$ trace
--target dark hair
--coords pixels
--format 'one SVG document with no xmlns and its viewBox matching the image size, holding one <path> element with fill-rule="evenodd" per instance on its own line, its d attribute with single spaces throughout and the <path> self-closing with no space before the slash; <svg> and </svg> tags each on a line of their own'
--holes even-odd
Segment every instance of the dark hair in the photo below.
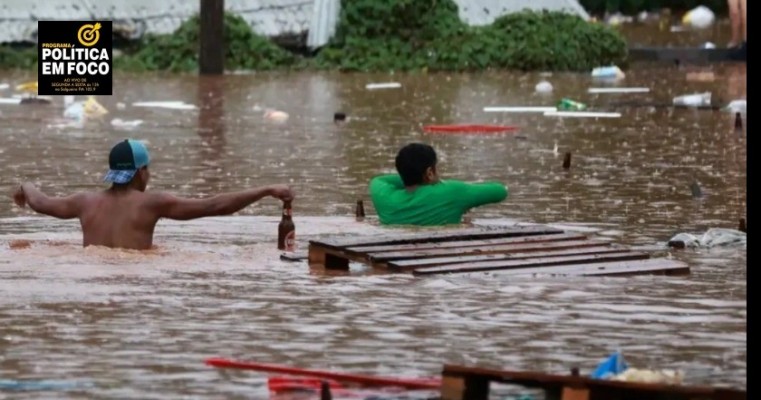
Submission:
<svg viewBox="0 0 761 400">
<path fill-rule="evenodd" d="M 418 143 L 411 143 L 402 148 L 398 153 L 396 157 L 395 164 L 397 170 L 403 181 L 405 186 L 410 186 L 422 184 L 424 180 L 425 171 L 430 167 L 435 167 L 437 162 L 436 152 L 432 147 L 426 144 Z"/>
</svg>

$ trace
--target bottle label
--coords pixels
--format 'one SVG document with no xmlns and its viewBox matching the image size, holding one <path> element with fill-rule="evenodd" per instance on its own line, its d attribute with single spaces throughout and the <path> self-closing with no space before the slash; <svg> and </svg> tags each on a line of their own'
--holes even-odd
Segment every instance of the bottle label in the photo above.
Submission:
<svg viewBox="0 0 761 400">
<path fill-rule="evenodd" d="M 286 234 L 284 241 L 286 251 L 294 251 L 295 249 L 295 230 L 292 230 Z"/>
</svg>

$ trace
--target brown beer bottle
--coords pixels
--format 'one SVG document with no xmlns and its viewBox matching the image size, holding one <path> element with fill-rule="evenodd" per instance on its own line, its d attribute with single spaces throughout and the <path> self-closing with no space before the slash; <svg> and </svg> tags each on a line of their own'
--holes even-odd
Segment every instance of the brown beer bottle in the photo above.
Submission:
<svg viewBox="0 0 761 400">
<path fill-rule="evenodd" d="M 291 202 L 289 201 L 284 203 L 282 218 L 278 227 L 278 249 L 290 252 L 295 251 L 295 226 L 292 217 L 292 211 Z"/>
</svg>

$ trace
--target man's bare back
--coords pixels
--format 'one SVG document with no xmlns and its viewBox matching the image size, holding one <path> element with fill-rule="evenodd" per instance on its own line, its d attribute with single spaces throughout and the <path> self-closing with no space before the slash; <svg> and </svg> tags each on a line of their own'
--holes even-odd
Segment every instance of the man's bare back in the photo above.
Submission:
<svg viewBox="0 0 761 400">
<path fill-rule="evenodd" d="M 79 193 L 65 197 L 49 197 L 30 183 L 22 184 L 13 195 L 15 203 L 21 207 L 28 206 L 36 212 L 62 219 L 79 219 L 83 232 L 83 246 L 91 245 L 142 250 L 151 248 L 155 226 L 161 218 L 187 220 L 211 216 L 219 216 L 232 214 L 268 195 L 283 201 L 292 201 L 294 196 L 288 185 L 272 185 L 242 191 L 226 193 L 201 199 L 182 198 L 165 192 L 150 192 L 146 190 L 149 179 L 147 150 L 132 143 L 125 145 L 126 141 L 114 147 L 110 159 L 111 169 L 105 180 L 115 183 L 110 189 L 98 192 Z M 125 147 L 132 157 L 131 149 L 144 152 L 144 162 L 134 162 L 125 169 L 113 169 L 120 164 L 113 161 L 115 151 L 120 146 L 123 151 Z"/>
</svg>

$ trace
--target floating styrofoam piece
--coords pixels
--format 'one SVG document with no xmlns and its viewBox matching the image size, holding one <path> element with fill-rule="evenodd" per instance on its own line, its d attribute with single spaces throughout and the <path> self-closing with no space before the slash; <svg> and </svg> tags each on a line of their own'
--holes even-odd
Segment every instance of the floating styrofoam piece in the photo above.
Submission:
<svg viewBox="0 0 761 400">
<path fill-rule="evenodd" d="M 518 107 L 506 107 L 484 107 L 483 112 L 504 112 L 508 113 L 512 112 L 519 113 L 539 113 L 552 112 L 557 111 L 557 107 L 533 107 L 529 106 L 525 107 L 520 106 Z"/>
<path fill-rule="evenodd" d="M 191 110 L 196 109 L 195 105 L 185 103 L 181 101 L 150 101 L 146 102 L 136 102 L 131 105 L 137 107 L 160 108 L 174 109 L 181 110 Z"/>
<path fill-rule="evenodd" d="M 22 98 L 15 97 L 13 98 L 0 98 L 0 104 L 10 104 L 17 105 L 21 103 L 22 99 Z"/>
<path fill-rule="evenodd" d="M 593 88 L 589 88 L 587 92 L 594 94 L 619 93 L 646 93 L 650 92 L 650 88 L 644 87 L 635 87 L 617 88 L 613 87 L 609 88 L 595 87 Z"/>
<path fill-rule="evenodd" d="M 116 128 L 120 128 L 129 129 L 137 128 L 139 126 L 143 123 L 143 120 L 123 120 L 119 118 L 115 118 L 111 120 L 111 125 Z"/>
<path fill-rule="evenodd" d="M 621 117 L 621 113 L 611 112 L 602 112 L 562 111 L 556 111 L 552 112 L 545 112 L 543 116 L 554 117 L 568 117 L 591 118 L 617 118 Z"/>
<path fill-rule="evenodd" d="M 402 84 L 395 82 L 389 82 L 387 83 L 374 83 L 368 84 L 366 85 L 366 89 L 371 90 L 380 89 L 384 89 L 401 88 Z"/>
<path fill-rule="evenodd" d="M 625 77 L 625 73 L 617 66 L 614 65 L 610 66 L 598 67 L 593 69 L 591 74 L 593 78 L 608 79 L 622 79 Z"/>
<path fill-rule="evenodd" d="M 700 5 L 691 10 L 684 15 L 682 19 L 682 25 L 688 27 L 699 29 L 705 29 L 713 25 L 716 18 L 714 12 L 707 7 Z"/>
<path fill-rule="evenodd" d="M 551 83 L 545 80 L 538 83 L 535 87 L 535 91 L 539 93 L 549 93 L 553 91 L 553 87 Z"/>
<path fill-rule="evenodd" d="M 709 106 L 711 103 L 711 92 L 706 92 L 704 93 L 699 93 L 677 96 L 673 98 L 673 104 L 679 106 L 695 107 L 704 106 Z"/>
<path fill-rule="evenodd" d="M 732 100 L 725 108 L 726 110 L 734 113 L 738 112 L 742 113 L 746 113 L 747 109 L 747 100 Z"/>
<path fill-rule="evenodd" d="M 0 90 L 6 90 L 10 88 L 10 85 L 7 83 L 0 83 Z"/>
</svg>

